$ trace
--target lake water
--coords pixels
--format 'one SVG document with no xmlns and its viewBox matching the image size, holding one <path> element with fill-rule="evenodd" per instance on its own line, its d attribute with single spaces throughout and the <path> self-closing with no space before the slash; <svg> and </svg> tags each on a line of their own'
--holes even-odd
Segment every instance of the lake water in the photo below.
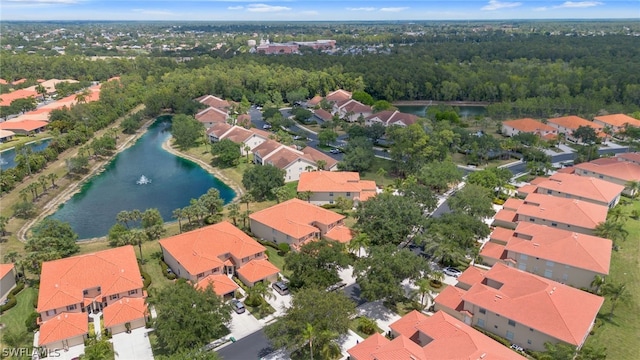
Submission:
<svg viewBox="0 0 640 360">
<path fill-rule="evenodd" d="M 3 170 L 16 167 L 15 158 L 16 154 L 15 151 L 15 147 L 7 150 L 0 152 L 0 168 Z M 25 145 L 31 148 L 33 152 L 38 152 L 42 151 L 47 148 L 51 140 L 52 139 L 45 139 L 30 143 Z"/>
<path fill-rule="evenodd" d="M 459 112 L 460 117 L 462 118 L 479 115 L 486 115 L 486 107 L 480 106 L 458 106 Z M 397 107 L 399 111 L 416 115 L 421 117 L 425 117 L 427 106 L 422 105 L 418 106 L 408 105 L 401 105 Z"/>
<path fill-rule="evenodd" d="M 108 235 L 108 231 L 116 222 L 115 217 L 119 211 L 137 209 L 143 211 L 149 208 L 158 208 L 165 221 L 173 221 L 172 216 L 173 210 L 187 206 L 192 198 L 198 198 L 212 187 L 218 189 L 225 204 L 231 201 L 235 196 L 235 192 L 225 184 L 194 163 L 176 156 L 164 150 L 161 146 L 170 136 L 170 123 L 168 118 L 159 118 L 135 144 L 119 154 L 105 167 L 105 171 L 95 176 L 83 186 L 81 190 L 57 210 L 51 217 L 69 223 L 81 240 Z M 151 181 L 146 184 L 136 184 L 143 175 Z"/>
</svg>

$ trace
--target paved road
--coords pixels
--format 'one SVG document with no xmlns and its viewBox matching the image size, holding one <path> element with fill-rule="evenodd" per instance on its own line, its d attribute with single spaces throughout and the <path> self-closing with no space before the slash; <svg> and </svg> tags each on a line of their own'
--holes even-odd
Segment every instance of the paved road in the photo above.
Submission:
<svg viewBox="0 0 640 360">
<path fill-rule="evenodd" d="M 259 359 L 266 356 L 274 351 L 264 333 L 264 329 L 262 329 L 235 342 L 221 349 L 216 351 L 224 360 L 246 360 Z"/>
<path fill-rule="evenodd" d="M 563 154 L 552 156 L 552 163 L 556 163 L 574 160 L 577 154 L 573 153 L 565 154 L 567 153 Z M 526 163 L 520 163 L 513 166 L 504 166 L 508 169 L 515 175 L 521 173 L 526 172 Z M 621 147 L 623 148 L 609 149 L 601 149 L 598 151 L 600 155 L 613 153 L 615 154 L 629 152 L 628 147 Z"/>
</svg>

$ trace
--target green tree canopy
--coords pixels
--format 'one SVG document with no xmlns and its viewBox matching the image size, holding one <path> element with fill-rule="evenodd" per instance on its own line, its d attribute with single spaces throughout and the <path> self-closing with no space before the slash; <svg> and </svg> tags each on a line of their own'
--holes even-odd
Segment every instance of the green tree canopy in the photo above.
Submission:
<svg viewBox="0 0 640 360">
<path fill-rule="evenodd" d="M 461 212 L 476 217 L 489 217 L 495 214 L 492 203 L 493 196 L 490 190 L 481 186 L 473 184 L 467 184 L 466 186 L 448 199 L 447 202 L 450 208 L 455 212 Z"/>
<path fill-rule="evenodd" d="M 271 191 L 272 188 L 284 186 L 284 181 L 285 171 L 274 166 L 270 165 L 266 165 L 262 166 L 254 166 L 248 169 L 243 175 L 242 183 L 248 191 L 256 200 L 261 201 L 267 199 L 273 199 L 275 195 Z"/>
<path fill-rule="evenodd" d="M 186 149 L 196 146 L 203 137 L 204 133 L 204 125 L 200 122 L 191 116 L 182 114 L 178 114 L 173 117 L 171 132 L 175 140 L 176 145 L 181 148 Z"/>
<path fill-rule="evenodd" d="M 419 171 L 417 176 L 420 183 L 428 187 L 436 193 L 443 193 L 451 187 L 459 183 L 462 179 L 463 173 L 450 159 L 443 161 L 434 161 L 424 164 Z"/>
<path fill-rule="evenodd" d="M 215 156 L 217 156 L 218 165 L 229 167 L 237 165 L 241 155 L 240 150 L 240 144 L 232 141 L 228 139 L 223 139 L 223 140 L 216 142 L 211 145 L 211 153 Z"/>
<path fill-rule="evenodd" d="M 340 281 L 338 271 L 345 268 L 350 263 L 350 259 L 344 251 L 340 243 L 330 241 L 323 239 L 319 241 L 312 241 L 305 244 L 296 252 L 289 252 L 285 258 L 285 268 L 291 270 L 292 274 L 289 278 L 291 287 L 294 288 L 310 287 L 325 288 Z"/>
</svg>

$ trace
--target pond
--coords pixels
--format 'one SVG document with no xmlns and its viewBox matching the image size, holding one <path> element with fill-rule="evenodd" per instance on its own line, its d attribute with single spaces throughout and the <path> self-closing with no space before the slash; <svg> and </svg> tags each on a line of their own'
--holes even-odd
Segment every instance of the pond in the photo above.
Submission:
<svg viewBox="0 0 640 360">
<path fill-rule="evenodd" d="M 11 148 L 4 151 L 0 152 L 0 169 L 4 170 L 16 167 L 15 158 L 16 154 L 15 152 L 15 148 Z M 25 147 L 30 147 L 33 152 L 40 152 L 47 148 L 51 141 L 50 137 L 49 139 L 40 140 L 25 144 Z"/>
<path fill-rule="evenodd" d="M 173 221 L 172 214 L 173 210 L 187 206 L 191 200 L 199 197 L 212 187 L 218 189 L 225 204 L 231 201 L 235 196 L 235 192 L 225 184 L 194 163 L 176 156 L 162 149 L 162 144 L 171 136 L 169 117 L 161 117 L 151 125 L 145 134 L 132 146 L 120 153 L 106 166 L 104 171 L 83 185 L 80 191 L 58 209 L 51 217 L 69 223 L 81 240 L 108 235 L 108 231 L 115 223 L 117 213 L 123 210 L 130 211 L 136 209 L 143 211 L 150 208 L 157 208 L 165 221 Z"/>
</svg>

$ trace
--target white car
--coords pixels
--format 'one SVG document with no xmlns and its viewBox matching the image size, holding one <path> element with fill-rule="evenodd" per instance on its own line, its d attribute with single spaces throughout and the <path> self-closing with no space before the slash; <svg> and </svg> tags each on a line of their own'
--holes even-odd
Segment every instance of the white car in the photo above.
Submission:
<svg viewBox="0 0 640 360">
<path fill-rule="evenodd" d="M 452 277 L 458 278 L 462 273 L 461 271 L 455 268 L 451 267 L 448 267 L 443 270 L 443 273 L 449 276 L 454 276 Z"/>
</svg>

